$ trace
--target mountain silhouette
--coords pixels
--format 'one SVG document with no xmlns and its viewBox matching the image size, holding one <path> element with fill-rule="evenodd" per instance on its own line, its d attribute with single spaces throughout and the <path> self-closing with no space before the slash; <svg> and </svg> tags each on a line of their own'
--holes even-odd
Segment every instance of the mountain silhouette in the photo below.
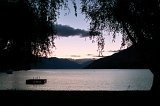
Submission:
<svg viewBox="0 0 160 106">
<path fill-rule="evenodd" d="M 91 58 L 84 58 L 80 59 L 68 59 L 79 64 L 83 67 L 81 68 L 84 68 L 90 64 L 95 60 L 97 59 Z"/>
<path fill-rule="evenodd" d="M 81 64 L 79 64 L 75 62 L 68 59 L 62 59 L 54 57 L 51 58 L 41 57 L 39 61 L 37 63 L 31 64 L 31 68 L 34 69 L 79 69 L 83 68 L 83 65 Z"/>
<path fill-rule="evenodd" d="M 125 69 L 129 68 L 134 69 L 140 68 L 138 69 L 147 68 L 148 68 L 145 63 L 145 62 L 141 57 L 139 54 L 136 46 L 132 46 L 128 48 L 120 51 L 110 56 L 107 56 L 103 58 L 96 60 L 90 64 L 86 67 L 84 68 L 91 69 Z"/>
</svg>

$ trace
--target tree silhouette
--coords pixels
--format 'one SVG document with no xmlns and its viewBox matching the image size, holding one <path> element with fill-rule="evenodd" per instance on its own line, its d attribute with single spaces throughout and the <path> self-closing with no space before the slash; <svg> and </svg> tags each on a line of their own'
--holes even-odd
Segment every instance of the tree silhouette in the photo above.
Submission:
<svg viewBox="0 0 160 106">
<path fill-rule="evenodd" d="M 129 41 L 130 42 L 134 45 L 136 45 L 139 50 L 142 57 L 146 62 L 150 68 L 154 75 L 154 82 L 153 89 L 156 90 L 160 89 L 160 77 L 159 66 L 157 62 L 159 57 L 159 51 L 160 47 L 158 46 L 158 42 L 160 41 L 159 37 L 160 33 L 160 25 L 159 21 L 160 17 L 160 1 L 158 0 L 91 0 L 82 0 L 82 11 L 85 15 L 86 13 L 86 18 L 91 19 L 90 28 L 91 32 L 94 31 L 99 31 L 106 30 L 112 32 L 114 32 L 113 37 L 114 39 L 116 35 L 116 33 L 121 33 L 123 37 L 122 36 L 123 43 L 122 41 L 122 46 L 126 45 Z"/>
<path fill-rule="evenodd" d="M 1 25 L 0 34 L 0 64 L 1 62 L 0 68 L 4 69 L 5 68 L 22 69 L 27 66 L 28 68 L 28 66 L 32 60 L 33 54 L 37 56 L 40 56 L 48 54 L 50 52 L 49 48 L 50 46 L 54 46 L 54 41 L 53 43 L 55 31 L 54 32 L 52 24 L 55 20 L 56 20 L 56 10 L 52 10 L 54 14 L 52 14 L 52 23 L 51 23 L 49 19 L 50 18 L 48 14 L 47 15 L 48 10 L 46 10 L 46 8 L 47 4 L 46 4 L 45 0 L 38 0 L 34 5 L 34 2 L 30 2 L 33 0 L 1 0 L 0 3 L 0 21 Z M 56 3 L 57 7 L 54 8 L 58 8 L 58 3 L 57 5 Z M 35 5 L 38 8 L 34 8 Z"/>
<path fill-rule="evenodd" d="M 158 23 L 160 15 L 159 8 L 159 0 L 154 0 L 150 1 L 146 0 L 92 0 L 94 1 L 86 0 L 82 0 L 83 5 L 82 6 L 82 12 L 85 13 L 87 18 L 91 19 L 91 24 L 90 22 L 91 27 L 91 31 L 93 31 L 98 30 L 96 31 L 104 30 L 108 30 L 117 33 L 119 32 L 123 34 L 124 40 L 126 41 L 130 40 L 133 44 L 137 43 L 141 43 L 145 41 L 146 40 L 156 39 L 158 37 L 159 31 L 159 23 Z"/>
<path fill-rule="evenodd" d="M 0 3 L 0 21 L 2 28 L 1 26 L 0 33 L 0 64 L 1 62 L 0 68 L 4 69 L 5 68 L 23 69 L 27 63 L 27 67 L 32 62 L 36 55 L 37 56 L 46 56 L 51 52 L 50 47 L 55 47 L 54 42 L 56 32 L 54 29 L 54 23 L 55 23 L 57 19 L 57 15 L 59 15 L 59 9 L 68 9 L 67 2 L 68 4 L 68 0 L 1 0 Z M 75 10 L 76 11 L 76 5 L 74 1 L 74 0 L 71 2 L 74 4 Z"/>
</svg>

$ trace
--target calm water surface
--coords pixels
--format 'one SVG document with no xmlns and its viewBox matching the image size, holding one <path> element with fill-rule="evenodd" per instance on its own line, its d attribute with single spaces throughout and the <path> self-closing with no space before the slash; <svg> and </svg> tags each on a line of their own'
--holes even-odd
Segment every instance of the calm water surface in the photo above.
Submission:
<svg viewBox="0 0 160 106">
<path fill-rule="evenodd" d="M 46 69 L 48 70 L 37 70 L 21 71 L 13 72 L 13 74 L 9 74 L 3 73 L 0 74 L 0 90 L 12 89 L 21 90 L 113 90 L 111 91 L 118 90 L 150 90 L 153 80 L 153 74 L 147 69 L 93 69 L 81 70 L 83 69 L 59 70 L 50 70 Z M 25 79 L 32 79 L 34 76 L 34 78 L 38 77 L 47 79 L 47 83 L 42 85 L 26 85 L 25 81 L 27 80 Z"/>
</svg>

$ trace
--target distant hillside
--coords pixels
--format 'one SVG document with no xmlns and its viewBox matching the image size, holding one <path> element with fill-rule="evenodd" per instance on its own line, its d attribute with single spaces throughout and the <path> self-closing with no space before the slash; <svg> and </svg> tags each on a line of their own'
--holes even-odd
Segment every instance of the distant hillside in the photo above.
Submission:
<svg viewBox="0 0 160 106">
<path fill-rule="evenodd" d="M 83 66 L 75 62 L 71 61 L 67 59 L 60 59 L 55 57 L 51 58 L 47 58 L 43 57 L 44 58 L 40 58 L 40 61 L 36 63 L 31 65 L 31 68 L 34 69 L 81 69 L 82 67 Z"/>
<path fill-rule="evenodd" d="M 83 68 L 84 68 L 90 64 L 97 59 L 92 58 L 94 59 L 90 58 L 92 59 L 88 58 L 83 58 L 85 59 L 68 59 L 75 62 L 81 65 L 82 67 Z"/>
<path fill-rule="evenodd" d="M 137 48 L 134 46 L 132 46 L 127 49 L 120 51 L 119 52 L 114 54 L 110 56 L 109 56 L 96 60 L 90 64 L 85 68 L 89 69 L 108 69 L 106 68 L 112 69 L 110 68 L 115 69 L 131 68 L 147 68 L 144 61 L 142 59 L 138 52 Z"/>
</svg>

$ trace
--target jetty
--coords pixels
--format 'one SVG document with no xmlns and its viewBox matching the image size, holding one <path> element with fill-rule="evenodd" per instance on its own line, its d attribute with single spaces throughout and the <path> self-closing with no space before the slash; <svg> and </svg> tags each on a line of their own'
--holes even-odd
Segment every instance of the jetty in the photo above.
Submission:
<svg viewBox="0 0 160 106">
<path fill-rule="evenodd" d="M 47 83 L 47 79 L 42 79 L 38 78 L 34 79 L 35 78 L 31 79 L 27 79 L 26 81 L 26 84 L 43 84 Z"/>
</svg>

